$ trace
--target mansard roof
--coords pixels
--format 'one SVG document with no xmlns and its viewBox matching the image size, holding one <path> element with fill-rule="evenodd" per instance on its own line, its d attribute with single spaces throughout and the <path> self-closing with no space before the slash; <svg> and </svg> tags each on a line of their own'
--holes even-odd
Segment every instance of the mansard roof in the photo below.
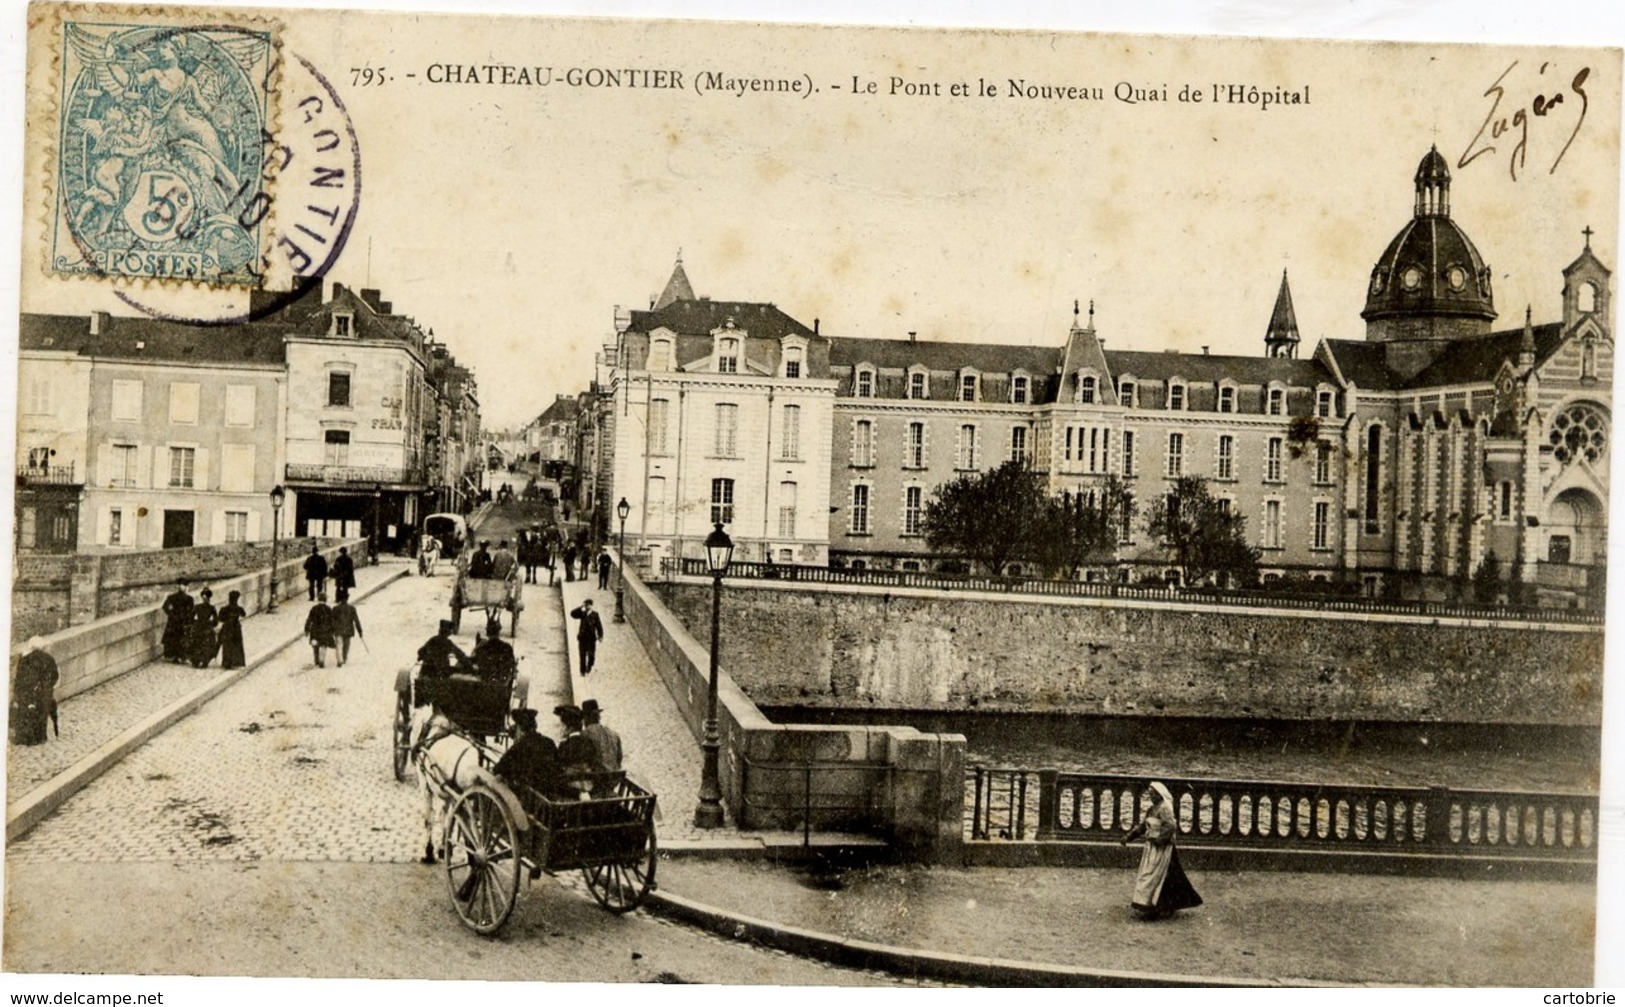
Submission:
<svg viewBox="0 0 1625 1007">
<path fill-rule="evenodd" d="M 1327 347 L 1345 378 L 1363 390 L 1394 391 L 1471 384 L 1493 384 L 1503 362 L 1517 357 L 1524 334 L 1522 326 L 1480 336 L 1462 337 L 1442 343 L 1438 355 L 1423 369 L 1407 380 L 1386 365 L 1386 344 L 1347 340 L 1327 340 Z M 1536 365 L 1542 363 L 1556 351 L 1563 341 L 1562 324 L 1553 322 L 1533 326 Z"/>
<path fill-rule="evenodd" d="M 285 360 L 284 338 L 290 327 L 284 323 L 258 322 L 232 326 L 196 326 L 144 317 L 103 315 L 99 333 L 92 334 L 89 315 L 59 315 L 21 314 L 18 345 L 24 350 L 40 350 L 73 353 L 84 357 L 160 363 L 191 363 L 229 366 L 235 364 L 282 366 Z"/>
<path fill-rule="evenodd" d="M 1166 381 L 1174 377 L 1193 383 L 1215 383 L 1227 379 L 1241 385 L 1261 386 L 1277 381 L 1290 387 L 1312 388 L 1321 383 L 1336 383 L 1332 373 L 1317 360 L 1118 350 L 1106 349 L 1105 354 L 1114 376 L 1131 375 L 1136 379 Z"/>
<path fill-rule="evenodd" d="M 724 328 L 729 320 L 753 338 L 779 339 L 787 335 L 820 338 L 814 331 L 770 303 L 684 299 L 647 311 L 633 311 L 630 330 L 648 334 L 657 328 L 666 328 L 680 335 L 708 336 L 716 329 Z"/>
<path fill-rule="evenodd" d="M 1020 371 L 1036 375 L 1050 375 L 1060 370 L 1063 348 L 1010 344 L 994 344 L 842 337 L 831 339 L 830 361 L 831 367 L 852 367 L 865 363 L 880 368 L 903 370 L 919 366 L 934 371 L 958 371 L 969 368 L 981 373 L 1012 373 Z"/>
<path fill-rule="evenodd" d="M 1387 367 L 1385 344 L 1351 340 L 1325 340 L 1325 347 L 1335 360 L 1339 370 L 1348 382 L 1364 390 L 1395 390 L 1404 386 L 1404 380 Z"/>
</svg>

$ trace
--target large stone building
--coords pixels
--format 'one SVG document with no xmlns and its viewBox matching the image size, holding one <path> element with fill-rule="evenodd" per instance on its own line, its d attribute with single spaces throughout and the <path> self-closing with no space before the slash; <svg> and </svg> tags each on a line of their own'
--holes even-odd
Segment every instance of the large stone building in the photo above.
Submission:
<svg viewBox="0 0 1625 1007">
<path fill-rule="evenodd" d="M 28 551 L 171 548 L 269 539 L 274 529 L 270 490 L 281 484 L 287 492 L 281 535 L 373 535 L 392 547 L 449 486 L 446 465 L 430 468 L 431 452 L 447 451 L 455 468 L 467 464 L 461 443 L 478 438 L 478 400 L 472 375 L 372 291 L 353 292 L 336 283 L 325 302 L 319 285 L 293 301 L 257 293 L 247 322 L 226 329 L 96 312 L 86 315 L 21 315 L 19 329 L 18 548 Z M 432 359 L 439 381 L 428 379 Z"/>
<path fill-rule="evenodd" d="M 743 559 L 929 570 L 947 559 L 928 550 L 919 525 L 933 490 L 962 473 L 988 470 L 1013 457 L 1028 459 L 1054 492 L 1090 498 L 1110 476 L 1126 482 L 1141 514 L 1161 502 L 1178 476 L 1198 476 L 1242 515 L 1266 576 L 1340 580 L 1371 592 L 1394 588 L 1423 593 L 1471 575 L 1493 553 L 1507 575 L 1570 593 L 1597 586 L 1605 533 L 1612 368 L 1609 273 L 1588 246 L 1562 272 L 1564 314 L 1556 321 L 1496 327 L 1490 269 L 1449 210 L 1450 177 L 1443 158 L 1431 150 L 1416 170 L 1413 215 L 1379 257 L 1369 279 L 1364 340 L 1328 339 L 1300 358 L 1300 335 L 1285 274 L 1271 313 L 1260 312 L 1261 356 L 1198 355 L 1109 348 L 1077 305 L 1070 333 L 1050 346 L 828 337 L 767 305 L 696 298 L 680 263 L 660 300 L 647 312 L 633 312 L 613 351 L 614 494 L 633 505 L 627 528 L 656 555 L 695 555 L 713 520 L 728 522 Z M 1124 523 L 1117 554 L 1085 576 L 1133 579 L 1169 576 L 1168 552 L 1137 521 Z"/>
</svg>

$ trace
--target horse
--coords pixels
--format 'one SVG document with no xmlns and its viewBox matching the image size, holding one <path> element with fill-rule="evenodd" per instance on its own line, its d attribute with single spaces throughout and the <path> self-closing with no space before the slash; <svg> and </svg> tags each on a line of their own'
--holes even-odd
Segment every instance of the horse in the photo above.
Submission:
<svg viewBox="0 0 1625 1007">
<path fill-rule="evenodd" d="M 455 723 L 435 706 L 423 706 L 413 713 L 412 752 L 424 798 L 423 821 L 425 832 L 425 849 L 421 862 L 427 865 L 436 863 L 435 845 L 437 828 L 443 830 L 445 817 L 452 799 L 477 781 L 480 764 L 479 751 L 472 741 L 460 733 Z"/>
</svg>

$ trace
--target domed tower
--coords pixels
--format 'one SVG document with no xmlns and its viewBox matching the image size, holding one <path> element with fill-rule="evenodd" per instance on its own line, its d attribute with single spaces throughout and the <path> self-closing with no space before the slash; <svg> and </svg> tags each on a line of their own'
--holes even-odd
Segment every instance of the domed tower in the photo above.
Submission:
<svg viewBox="0 0 1625 1007">
<path fill-rule="evenodd" d="M 1373 269 L 1363 318 L 1367 321 L 1367 341 L 1394 342 L 1449 339 L 1486 334 L 1496 316 L 1491 289 L 1491 273 L 1473 243 L 1449 215 L 1450 174 L 1446 162 L 1434 146 L 1421 161 L 1414 177 L 1415 201 L 1413 217 L 1388 245 Z"/>
</svg>

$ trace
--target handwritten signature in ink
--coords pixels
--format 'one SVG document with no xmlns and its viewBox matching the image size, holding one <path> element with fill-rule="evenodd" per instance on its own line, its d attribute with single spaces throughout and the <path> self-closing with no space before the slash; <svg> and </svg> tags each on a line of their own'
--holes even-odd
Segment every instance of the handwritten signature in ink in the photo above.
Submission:
<svg viewBox="0 0 1625 1007">
<path fill-rule="evenodd" d="M 1531 118 L 1544 119 L 1555 115 L 1560 106 L 1578 101 L 1578 113 L 1567 139 L 1548 169 L 1548 174 L 1555 173 L 1585 121 L 1588 103 L 1585 85 L 1592 68 L 1583 66 L 1573 77 L 1566 90 L 1560 87 L 1554 90 L 1541 89 L 1527 104 L 1521 104 L 1509 116 L 1503 109 L 1508 89 L 1503 84 L 1518 65 L 1518 61 L 1514 61 L 1483 94 L 1493 100 L 1483 122 L 1458 161 L 1457 168 L 1463 168 L 1484 155 L 1496 153 L 1504 141 L 1512 144 L 1508 152 L 1508 166 L 1513 182 L 1518 179 L 1520 170 L 1525 168 L 1530 142 Z M 1543 75 L 1554 65 L 1548 61 L 1541 64 L 1538 74 Z"/>
</svg>

